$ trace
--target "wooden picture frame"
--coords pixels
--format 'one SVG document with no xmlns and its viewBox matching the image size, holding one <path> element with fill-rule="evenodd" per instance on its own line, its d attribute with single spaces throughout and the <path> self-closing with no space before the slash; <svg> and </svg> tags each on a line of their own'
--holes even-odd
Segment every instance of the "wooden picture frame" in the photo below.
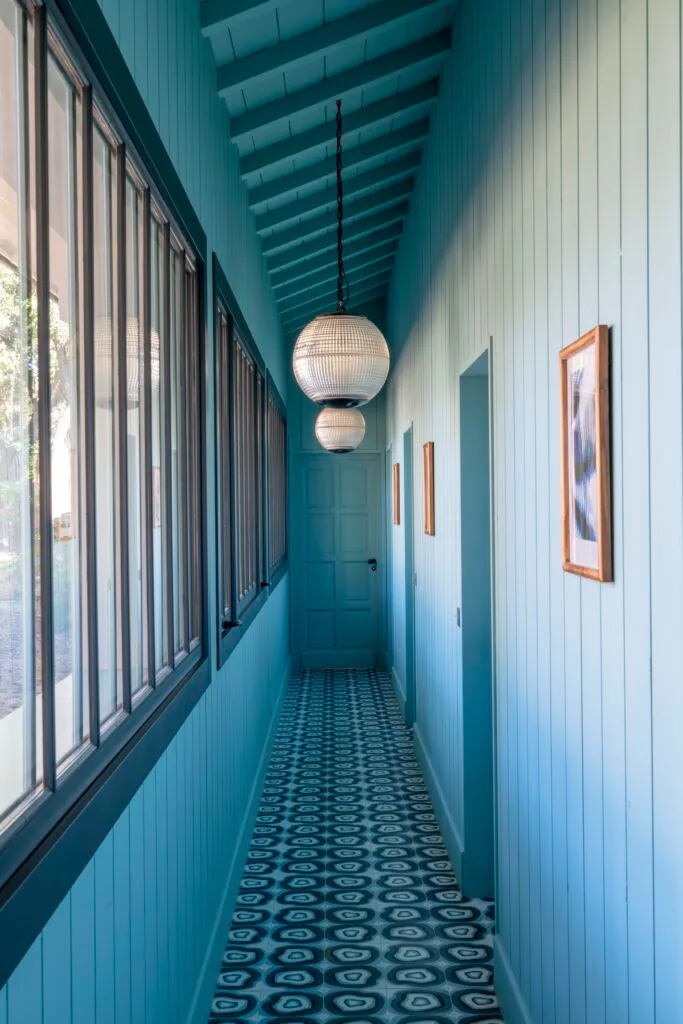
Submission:
<svg viewBox="0 0 683 1024">
<path fill-rule="evenodd" d="M 398 526 L 400 525 L 400 463 L 393 463 L 393 525 Z"/>
<path fill-rule="evenodd" d="M 434 443 L 430 441 L 423 444 L 423 476 L 424 498 L 424 533 L 430 536 L 435 536 L 435 506 L 434 469 Z"/>
<path fill-rule="evenodd" d="M 609 329 L 603 324 L 586 333 L 559 353 L 561 409 L 561 481 L 563 570 L 603 583 L 613 580 L 610 435 Z"/>
</svg>

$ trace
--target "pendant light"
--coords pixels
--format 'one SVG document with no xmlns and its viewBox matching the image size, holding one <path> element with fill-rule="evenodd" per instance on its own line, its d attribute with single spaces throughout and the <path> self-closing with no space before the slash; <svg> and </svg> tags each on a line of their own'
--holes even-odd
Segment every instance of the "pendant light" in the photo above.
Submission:
<svg viewBox="0 0 683 1024">
<path fill-rule="evenodd" d="M 351 408 L 368 403 L 381 390 L 388 376 L 390 359 L 387 343 L 381 331 L 366 316 L 352 315 L 345 310 L 349 292 L 343 259 L 342 225 L 343 215 L 342 160 L 341 147 L 342 129 L 341 100 L 337 100 L 336 154 L 337 200 L 337 246 L 338 274 L 336 311 L 316 316 L 299 334 L 293 353 L 293 372 L 299 387 L 313 401 L 321 405 L 339 408 Z"/>
<path fill-rule="evenodd" d="M 358 408 L 342 408 L 326 407 L 321 410 L 317 417 L 315 425 L 315 434 L 318 441 L 325 450 L 332 453 L 348 453 L 355 450 L 361 443 L 365 435 L 366 428 L 365 419 Z"/>
</svg>

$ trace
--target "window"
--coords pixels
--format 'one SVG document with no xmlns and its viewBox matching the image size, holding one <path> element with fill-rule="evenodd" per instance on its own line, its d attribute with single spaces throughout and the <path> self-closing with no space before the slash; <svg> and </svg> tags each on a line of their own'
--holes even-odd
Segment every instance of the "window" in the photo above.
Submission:
<svg viewBox="0 0 683 1024">
<path fill-rule="evenodd" d="M 286 502 L 287 498 L 287 434 L 284 407 L 271 380 L 269 378 L 267 419 L 268 449 L 268 555 L 269 575 L 270 583 L 287 560 Z"/>
<path fill-rule="evenodd" d="M 171 214 L 95 83 L 90 81 L 44 10 L 15 0 L 0 0 L 0 391 L 0 848 L 46 805 L 67 807 L 73 802 L 168 694 L 202 660 L 202 623 L 200 259 Z M 1 884 L 12 867 L 11 857 L 2 862 Z"/>
<path fill-rule="evenodd" d="M 271 381 L 267 381 L 262 361 L 219 265 L 214 258 L 216 382 L 219 649 L 219 664 L 223 662 L 266 597 L 269 587 L 275 583 L 286 563 L 286 423 L 283 405 Z"/>
</svg>

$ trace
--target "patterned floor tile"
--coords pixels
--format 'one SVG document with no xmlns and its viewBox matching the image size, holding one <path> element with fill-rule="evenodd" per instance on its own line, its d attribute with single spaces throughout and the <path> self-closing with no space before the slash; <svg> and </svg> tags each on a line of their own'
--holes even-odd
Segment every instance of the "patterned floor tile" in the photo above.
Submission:
<svg viewBox="0 0 683 1024">
<path fill-rule="evenodd" d="M 501 1020 L 494 992 L 492 958 L 493 904 L 479 900 L 467 901 L 460 893 L 426 787 L 387 675 L 373 671 L 306 671 L 292 679 L 287 692 L 209 1018 L 211 1024 L 276 1024 L 495 1024 Z"/>
</svg>

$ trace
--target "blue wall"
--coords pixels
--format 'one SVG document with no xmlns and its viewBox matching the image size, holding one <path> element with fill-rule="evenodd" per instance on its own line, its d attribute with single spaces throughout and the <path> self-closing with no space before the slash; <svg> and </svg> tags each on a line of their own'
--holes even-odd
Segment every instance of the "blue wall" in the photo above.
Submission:
<svg viewBox="0 0 683 1024">
<path fill-rule="evenodd" d="M 251 797 L 258 794 L 260 761 L 289 667 L 289 592 L 285 576 L 221 672 L 215 674 L 211 685 L 0 994 L 0 1024 L 46 1024 L 185 1021 L 196 1009 L 196 1020 L 205 1020 L 241 869 L 242 839 L 249 840 Z M 286 364 L 283 339 L 239 173 L 237 152 L 229 143 L 227 109 L 216 93 L 214 60 L 208 43 L 201 38 L 197 0 L 103 0 L 102 7 L 208 236 L 209 271 L 211 250 L 216 250 L 232 288 L 281 393 L 286 394 Z M 216 665 L 215 499 L 213 417 L 213 332 L 210 318 L 207 366 L 208 419 L 210 616 L 211 666 Z"/>
<path fill-rule="evenodd" d="M 680 812 L 683 703 L 683 493 L 681 295 L 681 15 L 679 0 L 463 0 L 456 16 L 453 45 L 389 296 L 389 340 L 400 353 L 388 390 L 388 440 L 398 453 L 402 431 L 413 420 L 416 453 L 426 439 L 436 442 L 436 538 L 416 532 L 418 736 L 450 814 L 450 836 L 462 828 L 462 653 L 455 615 L 460 592 L 458 375 L 493 339 L 498 878 L 497 978 L 509 1021 L 590 1024 L 683 1020 L 683 816 Z M 600 585 L 561 572 L 558 350 L 597 323 L 611 324 L 615 581 Z M 416 523 L 422 520 L 422 490 L 418 475 L 415 498 Z"/>
</svg>

